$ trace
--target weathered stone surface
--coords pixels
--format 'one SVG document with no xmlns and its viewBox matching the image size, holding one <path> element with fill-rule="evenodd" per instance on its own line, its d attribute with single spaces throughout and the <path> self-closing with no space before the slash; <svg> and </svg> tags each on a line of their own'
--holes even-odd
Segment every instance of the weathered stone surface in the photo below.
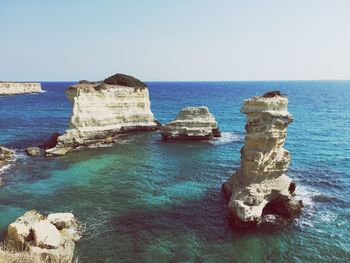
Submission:
<svg viewBox="0 0 350 263">
<path fill-rule="evenodd" d="M 288 151 L 284 149 L 284 144 L 287 131 L 287 127 L 293 120 L 291 114 L 287 111 L 288 99 L 278 91 L 274 91 L 265 94 L 259 97 L 255 97 L 245 100 L 241 111 L 247 115 L 246 134 L 245 143 L 241 150 L 241 166 L 229 180 L 223 184 L 223 189 L 226 195 L 230 198 L 229 205 L 229 212 L 234 222 L 239 226 L 258 225 L 264 222 L 265 218 L 272 219 L 266 215 L 272 215 L 288 219 L 297 215 L 300 211 L 303 203 L 294 199 L 295 183 L 285 174 L 290 162 L 290 155 Z"/>
<path fill-rule="evenodd" d="M 208 108 L 204 106 L 200 107 L 188 107 L 181 110 L 176 117 L 176 119 L 169 123 L 162 126 L 160 131 L 164 140 L 208 140 L 212 139 L 216 137 L 220 137 L 220 132 L 216 121 L 214 116 L 210 113 Z"/>
<path fill-rule="evenodd" d="M 47 155 L 63 155 L 71 150 L 81 146 L 97 146 L 115 142 L 119 134 L 131 131 L 139 131 L 154 130 L 159 127 L 159 123 L 156 121 L 150 108 L 150 102 L 148 90 L 147 86 L 141 86 L 142 82 L 130 79 L 115 75 L 105 80 L 107 82 L 94 82 L 82 81 L 75 85 L 68 88 L 66 92 L 73 105 L 73 111 L 68 129 L 64 135 L 59 136 L 56 147 L 46 150 Z M 128 85 L 136 85 L 132 87 Z"/>
<path fill-rule="evenodd" d="M 32 210 L 27 212 L 22 216 L 16 219 L 16 221 L 8 226 L 8 230 L 5 239 L 7 246 L 7 253 L 19 253 L 27 250 L 28 258 L 35 261 L 41 259 L 47 260 L 44 262 L 71 262 L 74 256 L 75 242 L 79 240 L 81 236 L 80 228 L 72 213 L 61 213 L 51 214 L 47 217 L 40 214 L 36 210 Z"/>
<path fill-rule="evenodd" d="M 60 245 L 62 241 L 62 237 L 60 233 L 56 227 L 52 224 L 51 224 L 49 220 L 42 220 L 32 225 L 32 229 L 34 237 L 35 243 L 35 245 L 41 248 L 58 248 Z"/>
<path fill-rule="evenodd" d="M 41 151 L 40 147 L 30 147 L 26 149 L 26 153 L 30 156 L 39 156 L 41 155 Z"/>
<path fill-rule="evenodd" d="M 75 223 L 74 215 L 71 213 L 54 213 L 48 215 L 48 220 L 53 224 L 59 229 L 67 228 L 72 227 Z"/>
<path fill-rule="evenodd" d="M 40 83 L 25 83 L 7 82 L 0 82 L 0 95 L 13 95 L 20 94 L 33 93 L 37 93 L 42 92 L 41 85 Z"/>
</svg>

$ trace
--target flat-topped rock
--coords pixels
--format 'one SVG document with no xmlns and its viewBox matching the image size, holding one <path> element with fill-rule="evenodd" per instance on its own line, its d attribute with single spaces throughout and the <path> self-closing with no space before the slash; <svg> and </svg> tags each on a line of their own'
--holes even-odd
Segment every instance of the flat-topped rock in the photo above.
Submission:
<svg viewBox="0 0 350 263">
<path fill-rule="evenodd" d="M 187 107 L 181 110 L 177 115 L 175 119 L 169 123 L 162 126 L 160 131 L 163 139 L 166 140 L 208 140 L 212 139 L 216 137 L 220 137 L 220 132 L 216 121 L 214 116 L 210 113 L 208 108 L 204 106 L 199 107 Z"/>
<path fill-rule="evenodd" d="M 44 259 L 48 262 L 71 262 L 74 256 L 75 242 L 79 240 L 81 236 L 80 228 L 72 213 L 65 213 L 49 214 L 47 217 L 33 210 L 27 212 L 22 216 L 18 218 L 8 226 L 7 233 L 5 237 L 7 253 L 27 253 L 27 257 L 31 260 L 30 262 L 38 262 L 34 260 Z"/>
<path fill-rule="evenodd" d="M 130 76 L 122 74 L 117 74 L 102 81 L 97 82 L 81 81 L 77 84 L 70 87 L 65 91 L 73 106 L 72 114 L 69 125 L 69 129 L 63 135 L 58 137 L 56 146 L 50 149 L 46 150 L 47 155 L 63 155 L 69 151 L 81 146 L 96 146 L 113 143 L 121 133 L 133 131 L 141 131 L 154 130 L 158 129 L 159 124 L 154 117 L 150 107 L 151 105 L 147 86 L 142 82 Z"/>
<path fill-rule="evenodd" d="M 12 95 L 23 94 L 34 93 L 38 93 L 42 92 L 41 85 L 40 83 L 30 83 L 12 82 L 0 82 L 0 95 Z"/>
<path fill-rule="evenodd" d="M 239 226 L 248 226 L 271 222 L 271 218 L 284 219 L 288 220 L 298 215 L 302 206 L 302 202 L 295 199 L 294 193 L 296 185 L 285 173 L 290 163 L 290 153 L 284 147 L 285 140 L 287 132 L 287 126 L 294 120 L 287 109 L 288 101 L 287 97 L 283 96 L 277 91 L 273 91 L 259 97 L 254 97 L 244 101 L 241 111 L 247 115 L 245 143 L 241 150 L 241 163 L 240 167 L 230 179 L 223 184 L 223 189 L 226 195 L 230 198 L 229 205 L 229 213 L 235 224 Z"/>
</svg>

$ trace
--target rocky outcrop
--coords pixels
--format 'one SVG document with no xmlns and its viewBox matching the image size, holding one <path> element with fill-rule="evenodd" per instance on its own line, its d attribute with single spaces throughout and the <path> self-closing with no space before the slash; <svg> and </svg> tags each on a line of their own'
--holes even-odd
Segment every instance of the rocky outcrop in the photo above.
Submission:
<svg viewBox="0 0 350 263">
<path fill-rule="evenodd" d="M 209 140 L 221 136 L 217 123 L 214 116 L 210 113 L 208 108 L 204 106 L 200 107 L 187 107 L 181 110 L 177 115 L 175 119 L 169 123 L 162 126 L 160 131 L 163 139 L 166 140 Z"/>
<path fill-rule="evenodd" d="M 15 153 L 14 151 L 1 146 L 0 147 L 0 169 L 14 159 L 15 155 Z M 0 175 L 0 185 L 4 184 L 3 183 L 3 179 Z"/>
<path fill-rule="evenodd" d="M 119 134 L 131 131 L 139 131 L 154 130 L 158 128 L 159 124 L 155 119 L 152 112 L 151 113 L 149 94 L 146 84 L 130 76 L 121 74 L 117 74 L 102 81 L 98 82 L 81 81 L 77 84 L 68 88 L 66 92 L 73 105 L 73 112 L 70 121 L 69 128 L 64 135 L 58 137 L 57 143 L 56 147 L 46 150 L 47 155 L 62 155 L 73 149 L 82 146 L 86 146 L 106 144 L 114 142 Z"/>
<path fill-rule="evenodd" d="M 26 153 L 30 156 L 34 156 L 33 157 L 42 155 L 42 152 L 40 147 L 30 147 L 26 149 Z"/>
<path fill-rule="evenodd" d="M 42 92 L 41 85 L 40 83 L 26 83 L 6 82 L 0 82 L 0 95 L 14 95 L 18 94 L 37 93 Z"/>
<path fill-rule="evenodd" d="M 35 262 L 40 259 L 44 262 L 72 262 L 74 256 L 75 242 L 80 239 L 81 235 L 77 221 L 75 219 L 73 214 L 69 213 L 63 213 L 51 214 L 46 217 L 34 210 L 32 210 L 27 212 L 22 216 L 18 218 L 14 222 L 9 225 L 5 238 L 6 250 L 14 253 L 18 253 L 24 251 L 28 253 L 28 257 Z"/>
<path fill-rule="evenodd" d="M 287 111 L 288 99 L 278 91 L 273 91 L 259 97 L 255 97 L 245 100 L 241 112 L 247 115 L 246 134 L 245 143 L 241 150 L 241 166 L 229 180 L 223 184 L 223 189 L 226 195 L 230 198 L 229 205 L 229 213 L 235 224 L 239 226 L 246 226 L 257 225 L 265 223 L 277 223 L 283 220 L 292 218 L 300 213 L 302 202 L 295 200 L 294 192 L 295 190 L 295 183 L 288 177 L 285 174 L 290 162 L 290 154 L 284 147 L 288 125 L 293 121 L 291 114 Z"/>
</svg>

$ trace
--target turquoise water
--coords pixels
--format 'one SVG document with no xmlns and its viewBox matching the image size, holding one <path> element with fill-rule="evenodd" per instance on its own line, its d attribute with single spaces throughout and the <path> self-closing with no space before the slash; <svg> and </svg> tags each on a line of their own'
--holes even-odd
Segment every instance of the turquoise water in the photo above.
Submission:
<svg viewBox="0 0 350 263">
<path fill-rule="evenodd" d="M 119 144 L 110 147 L 80 151 L 56 158 L 29 158 L 22 153 L 25 147 L 39 143 L 56 131 L 62 132 L 66 129 L 71 109 L 63 90 L 71 83 L 42 83 L 46 92 L 41 94 L 0 97 L 0 144 L 17 149 L 17 160 L 8 169 L 1 171 L 6 178 L 6 184 L 0 188 L 0 228 L 2 235 L 8 224 L 27 210 L 34 208 L 44 213 L 72 211 L 85 226 L 84 236 L 77 246 L 77 254 L 82 262 L 345 262 L 350 260 L 350 81 L 338 82 L 332 81 L 315 82 L 149 82 L 153 113 L 163 123 L 170 121 L 180 109 L 186 106 L 206 105 L 216 117 L 224 136 L 215 142 L 161 142 L 159 134 L 153 132 L 132 134 L 122 137 Z M 231 227 L 227 218 L 226 202 L 220 190 L 222 184 L 239 165 L 240 149 L 243 143 L 245 118 L 239 111 L 243 99 L 278 88 L 289 97 L 290 103 L 289 109 L 296 120 L 289 126 L 286 148 L 291 152 L 292 162 L 288 173 L 297 183 L 297 191 L 306 205 L 301 217 L 291 225 L 281 230 L 249 232 L 239 231 Z"/>
</svg>

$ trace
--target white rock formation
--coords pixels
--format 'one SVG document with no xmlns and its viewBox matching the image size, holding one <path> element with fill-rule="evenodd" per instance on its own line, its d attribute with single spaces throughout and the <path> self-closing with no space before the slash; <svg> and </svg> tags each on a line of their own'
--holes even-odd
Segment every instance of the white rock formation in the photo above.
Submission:
<svg viewBox="0 0 350 263">
<path fill-rule="evenodd" d="M 259 97 L 255 97 L 245 100 L 241 111 L 247 115 L 245 144 L 241 150 L 241 166 L 235 173 L 223 186 L 223 190 L 230 199 L 229 204 L 229 213 L 235 224 L 239 226 L 247 226 L 265 223 L 273 218 L 278 219 L 289 219 L 295 216 L 300 212 L 302 205 L 302 201 L 296 201 L 294 197 L 295 183 L 288 177 L 285 174 L 290 162 L 290 155 L 288 151 L 283 148 L 285 141 L 287 131 L 287 127 L 293 120 L 291 115 L 287 110 L 288 101 L 287 97 L 281 95 L 279 91 L 273 91 Z"/>
<path fill-rule="evenodd" d="M 164 140 L 209 140 L 215 137 L 220 137 L 220 132 L 216 121 L 214 116 L 210 113 L 208 108 L 204 106 L 199 107 L 187 107 L 183 109 L 177 114 L 176 119 L 167 124 L 163 125 L 160 131 L 162 136 Z"/>
<path fill-rule="evenodd" d="M 5 239 L 6 249 L 9 253 L 19 253 L 23 251 L 28 252 L 28 256 L 32 261 L 30 262 L 71 262 L 74 256 L 75 242 L 80 239 L 81 235 L 77 222 L 74 218 L 71 213 L 50 214 L 47 218 L 34 210 L 26 212 L 22 217 L 17 218 L 15 222 L 9 225 Z M 51 222 L 52 218 L 55 223 L 59 222 L 60 228 Z M 44 259 L 44 261 L 39 261 L 39 259 Z"/>
<path fill-rule="evenodd" d="M 66 92 L 73 105 L 73 112 L 68 129 L 65 134 L 59 137 L 56 147 L 45 151 L 49 155 L 62 155 L 71 150 L 80 146 L 99 145 L 114 142 L 119 134 L 131 131 L 137 131 L 154 130 L 158 128 L 159 124 L 154 117 L 150 107 L 150 102 L 148 89 L 146 85 L 140 81 L 130 76 L 117 74 L 101 82 L 93 82 L 82 81 L 75 85 L 68 88 Z"/>
<path fill-rule="evenodd" d="M 9 82 L 0 82 L 0 95 L 14 95 L 18 94 L 37 93 L 42 92 L 41 85 L 40 83 L 29 83 Z"/>
</svg>

